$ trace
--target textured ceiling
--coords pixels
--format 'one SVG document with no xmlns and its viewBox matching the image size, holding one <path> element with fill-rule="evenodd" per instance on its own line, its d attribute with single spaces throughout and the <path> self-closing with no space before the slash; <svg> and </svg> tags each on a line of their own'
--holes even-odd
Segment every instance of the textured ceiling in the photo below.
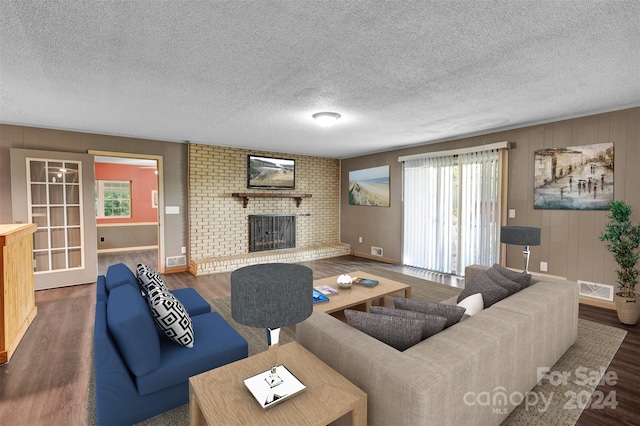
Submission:
<svg viewBox="0 0 640 426">
<path fill-rule="evenodd" d="M 477 1 L 158 1 L 48 1 L 0 0 L 0 122 L 173 141 L 181 141 L 340 158 L 640 105 L 640 4 L 637 0 Z M 329 110 L 343 114 L 335 128 L 319 128 L 310 117 L 314 112 Z"/>
</svg>

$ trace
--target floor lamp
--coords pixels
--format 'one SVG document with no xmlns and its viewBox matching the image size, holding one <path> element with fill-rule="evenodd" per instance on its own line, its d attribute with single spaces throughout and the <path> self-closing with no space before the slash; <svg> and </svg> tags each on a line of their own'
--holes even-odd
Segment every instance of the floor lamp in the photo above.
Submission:
<svg viewBox="0 0 640 426">
<path fill-rule="evenodd" d="M 250 265 L 231 272 L 231 315 L 234 320 L 247 326 L 267 329 L 268 344 L 274 349 L 276 359 L 273 367 L 269 370 L 249 378 L 244 381 L 262 408 L 268 408 L 304 390 L 305 386 L 283 365 L 278 365 L 277 352 L 280 328 L 301 322 L 311 315 L 313 308 L 313 274 L 311 269 L 301 265 L 277 263 Z"/>
<path fill-rule="evenodd" d="M 524 246 L 523 252 L 525 267 L 524 271 L 528 273 L 528 269 L 530 256 L 530 246 L 536 246 L 540 245 L 541 229 L 535 227 L 513 226 L 503 226 L 501 229 L 500 239 L 501 243 L 512 245 L 519 245 Z"/>
</svg>

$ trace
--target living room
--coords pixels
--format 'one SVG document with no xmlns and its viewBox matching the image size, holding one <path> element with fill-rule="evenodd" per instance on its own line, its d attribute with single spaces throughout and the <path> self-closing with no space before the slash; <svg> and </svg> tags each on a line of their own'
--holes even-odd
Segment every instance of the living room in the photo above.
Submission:
<svg viewBox="0 0 640 426">
<path fill-rule="evenodd" d="M 8 114 L 12 110 L 28 109 L 3 98 L 0 128 L 0 223 L 13 223 L 21 219 L 11 198 L 17 197 L 12 167 L 12 150 L 24 150 L 29 156 L 41 152 L 63 158 L 67 155 L 117 155 L 159 158 L 159 240 L 158 267 L 173 287 L 196 285 L 201 292 L 212 298 L 227 291 L 229 270 L 252 261 L 246 249 L 248 216 L 255 214 L 296 214 L 298 245 L 307 257 L 286 259 L 293 262 L 314 262 L 320 274 L 327 275 L 343 272 L 345 267 L 386 265 L 399 271 L 402 267 L 402 220 L 403 166 L 398 157 L 481 146 L 506 141 L 509 145 L 504 207 L 516 213 L 503 224 L 537 227 L 541 229 L 540 245 L 532 248 L 529 270 L 554 276 L 571 280 L 614 285 L 616 264 L 599 238 L 607 219 L 606 211 L 534 209 L 534 155 L 537 150 L 613 142 L 615 149 L 615 198 L 633 205 L 635 222 L 640 212 L 640 169 L 640 97 L 637 76 L 626 86 L 632 101 L 619 99 L 618 104 L 584 105 L 567 114 L 535 115 L 500 123 L 483 114 L 461 118 L 454 126 L 463 129 L 450 136 L 442 136 L 436 118 L 430 131 L 414 135 L 413 130 L 429 122 L 423 113 L 404 129 L 413 135 L 407 139 L 393 124 L 389 126 L 404 143 L 359 147 L 356 143 L 338 142 L 353 150 L 345 153 L 327 144 L 352 133 L 330 133 L 359 120 L 367 122 L 374 131 L 394 140 L 393 131 L 381 131 L 384 126 L 345 110 L 335 101 L 325 102 L 327 93 L 312 93 L 324 108 L 334 108 L 343 114 L 333 129 L 303 130 L 309 137 L 264 137 L 269 143 L 252 146 L 245 138 L 229 139 L 217 137 L 214 129 L 207 138 L 154 133 L 140 134 L 125 130 L 126 118 L 113 121 L 56 122 L 53 109 L 48 120 Z M 35 370 L 46 375 L 47 355 L 57 360 L 53 367 L 64 371 L 63 378 L 52 373 L 49 381 L 40 378 L 41 390 L 31 392 L 33 383 L 10 388 L 0 387 L 3 405 L 11 408 L 8 424 L 24 424 L 15 415 L 16 409 L 27 409 L 28 405 L 48 407 L 24 423 L 67 422 L 75 424 L 83 423 L 87 394 L 85 379 L 88 375 L 89 343 L 93 321 L 91 288 L 99 271 L 97 262 L 84 278 L 52 284 L 60 289 L 36 291 L 38 329 L 59 317 L 64 330 L 39 331 L 36 339 L 19 348 L 11 364 L 1 367 L 8 377 L 21 366 L 18 374 L 26 374 L 28 364 L 40 366 Z M 247 189 L 247 159 L 247 154 L 296 159 L 296 193 L 311 195 L 298 203 L 292 198 L 250 198 L 246 204 L 232 193 L 265 192 Z M 389 207 L 366 207 L 349 204 L 349 172 L 380 166 L 389 166 Z M 522 246 L 503 246 L 504 265 L 522 270 Z M 534 87 L 511 98 L 504 103 L 514 110 L 529 97 L 542 98 Z M 582 306 L 593 317 L 615 325 L 615 311 Z M 188 265 L 176 267 L 167 265 L 166 258 L 186 255 Z M 68 392 L 73 408 L 57 407 L 51 396 L 62 398 Z M 629 328 L 630 351 L 638 350 L 637 326 Z M 638 5 L 625 4 L 614 8 L 613 16 L 626 8 L 631 16 L 638 15 Z M 3 78 L 2 89 L 27 85 L 24 81 Z M 482 111 L 484 93 L 474 93 L 473 110 Z M 87 229 L 88 244 L 98 248 L 96 230 Z M 464 129 L 465 122 L 487 122 L 489 127 Z M 70 346 L 79 341 L 78 349 L 58 347 L 50 341 L 58 339 Z M 141 119 L 141 127 L 153 128 L 161 123 Z M 637 366 L 615 371 L 637 376 Z M 457 103 L 469 101 L 462 94 L 450 92 Z M 64 84 L 56 96 L 66 106 Z M 316 125 L 305 110 L 304 126 Z M 185 119 L 194 128 L 212 119 L 203 117 L 198 124 Z M 69 103 L 82 97 L 68 90 Z M 13 47 L 3 43 L 3 60 Z M 371 254 L 371 247 L 383 248 L 381 256 Z M 261 123 L 258 132 L 268 133 L 269 124 Z M 563 93 L 546 104 L 562 103 Z M 626 393 L 622 399 L 636 399 L 637 393 Z M 40 354 L 38 339 L 48 352 Z M 17 17 L 19 6 L 9 8 Z M 638 39 L 637 26 L 630 39 Z M 302 92 L 288 98 L 302 99 Z M 544 90 L 560 91 L 558 85 Z M 624 51 L 633 58 L 633 48 Z M 108 98 L 109 84 L 102 94 Z M 215 269 L 218 260 L 225 266 Z"/>
</svg>

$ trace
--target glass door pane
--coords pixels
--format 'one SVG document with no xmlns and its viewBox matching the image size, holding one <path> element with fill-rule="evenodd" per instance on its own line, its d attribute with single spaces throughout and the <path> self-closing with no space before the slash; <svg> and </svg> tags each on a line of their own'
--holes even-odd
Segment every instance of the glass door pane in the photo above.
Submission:
<svg viewBox="0 0 640 426">
<path fill-rule="evenodd" d="M 35 273 L 41 273 L 82 268 L 83 264 L 82 213 L 82 190 L 79 175 L 81 171 L 81 162 L 28 159 L 29 179 L 28 186 L 30 190 L 29 199 L 29 220 L 38 224 L 38 229 L 34 236 L 34 251 Z"/>
</svg>

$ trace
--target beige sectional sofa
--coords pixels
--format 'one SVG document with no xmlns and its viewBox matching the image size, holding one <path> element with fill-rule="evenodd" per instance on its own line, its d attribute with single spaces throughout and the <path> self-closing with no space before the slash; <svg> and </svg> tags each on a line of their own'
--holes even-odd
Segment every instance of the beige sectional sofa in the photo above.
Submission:
<svg viewBox="0 0 640 426">
<path fill-rule="evenodd" d="M 578 321 L 578 288 L 576 283 L 562 280 L 547 280 L 543 275 L 533 275 L 530 286 L 463 321 L 401 352 L 322 312 L 315 312 L 296 327 L 297 341 L 368 394 L 368 425 L 499 425 L 515 407 L 510 401 L 532 389 L 538 381 L 538 367 L 551 367 L 576 340 Z M 466 281 L 486 267 L 474 265 L 466 268 Z M 491 396 L 492 403 L 487 405 L 481 397 Z M 499 398 L 503 393 L 507 398 Z"/>
</svg>

